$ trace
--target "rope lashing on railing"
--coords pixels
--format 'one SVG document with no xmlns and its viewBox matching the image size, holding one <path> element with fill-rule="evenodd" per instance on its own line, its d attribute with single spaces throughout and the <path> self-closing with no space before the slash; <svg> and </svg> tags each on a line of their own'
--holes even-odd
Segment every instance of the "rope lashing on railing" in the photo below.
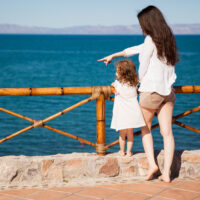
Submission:
<svg viewBox="0 0 200 200">
<path fill-rule="evenodd" d="M 91 98 L 93 100 L 97 99 L 101 93 L 102 91 L 105 97 L 105 99 L 106 99 L 110 100 L 110 96 L 112 92 L 111 89 L 111 87 L 109 86 L 100 86 L 102 87 L 98 86 L 94 86 L 92 89 L 92 93 Z"/>
<path fill-rule="evenodd" d="M 43 120 L 38 120 L 40 121 L 35 120 L 33 124 L 34 129 L 35 128 L 44 126 L 43 125 Z"/>
<path fill-rule="evenodd" d="M 112 94 L 111 87 L 109 86 L 102 86 L 103 91 L 105 98 L 106 99 L 110 100 L 111 92 Z"/>
<path fill-rule="evenodd" d="M 100 154 L 105 154 L 107 149 L 105 144 L 96 144 L 96 152 L 98 152 Z"/>
<path fill-rule="evenodd" d="M 94 100 L 98 98 L 101 92 L 101 87 L 95 86 L 92 88 L 92 92 L 91 99 Z"/>
</svg>

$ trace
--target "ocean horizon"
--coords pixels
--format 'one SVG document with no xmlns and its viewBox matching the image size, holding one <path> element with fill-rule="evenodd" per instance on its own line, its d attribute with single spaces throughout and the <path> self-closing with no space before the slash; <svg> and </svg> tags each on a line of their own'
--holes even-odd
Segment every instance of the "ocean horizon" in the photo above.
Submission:
<svg viewBox="0 0 200 200">
<path fill-rule="evenodd" d="M 54 34 L 86 34 L 84 35 L 99 34 L 105 35 L 107 34 L 111 35 L 112 34 L 116 35 L 125 34 L 131 35 L 142 34 L 141 28 L 140 28 L 139 24 L 121 25 L 112 25 L 108 26 L 100 25 L 86 25 L 78 26 L 56 27 L 51 27 L 33 26 L 14 24 L 0 24 L 0 33 L 4 33 L 6 34 L 10 33 L 14 34 L 18 34 L 22 33 L 27 34 L 49 34 L 47 33 Z M 185 24 L 169 24 L 169 25 L 172 30 L 174 34 L 200 34 L 200 25 L 199 23 L 187 24 L 183 23 Z"/>
</svg>

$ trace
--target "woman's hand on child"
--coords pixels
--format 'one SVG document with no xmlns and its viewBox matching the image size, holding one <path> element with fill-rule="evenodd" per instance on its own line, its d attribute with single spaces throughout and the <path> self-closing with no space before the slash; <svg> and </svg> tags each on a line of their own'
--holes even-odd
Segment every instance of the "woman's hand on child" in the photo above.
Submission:
<svg viewBox="0 0 200 200">
<path fill-rule="evenodd" d="M 112 59 L 112 58 L 111 54 L 110 56 L 108 56 L 98 60 L 99 61 L 104 61 L 104 62 L 106 66 L 111 63 Z"/>
</svg>

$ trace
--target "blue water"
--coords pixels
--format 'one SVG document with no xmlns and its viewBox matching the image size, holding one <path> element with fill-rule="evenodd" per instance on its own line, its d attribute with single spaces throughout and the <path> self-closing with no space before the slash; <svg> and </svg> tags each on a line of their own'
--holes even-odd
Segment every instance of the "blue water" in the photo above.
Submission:
<svg viewBox="0 0 200 200">
<path fill-rule="evenodd" d="M 85 86 L 104 85 L 110 85 L 114 79 L 115 69 L 112 63 L 108 68 L 102 63 L 98 63 L 97 60 L 107 55 L 124 49 L 128 47 L 142 43 L 144 39 L 143 36 L 80 36 L 34 35 L 0 35 L 0 68 L 1 72 L 0 87 L 3 88 L 54 87 Z M 22 134 L 12 139 L 0 144 L 0 156 L 5 155 L 47 155 L 60 153 L 81 152 L 95 152 L 94 148 L 87 145 L 81 146 L 80 142 L 69 138 L 44 128 L 36 128 Z M 13 111 L 37 120 L 43 119 L 62 110 L 89 96 L 86 95 L 67 95 L 65 96 L 38 96 L 16 97 L 0 97 L 0 107 Z M 89 140 L 96 143 L 96 103 L 93 101 L 75 109 L 47 123 L 48 125 Z M 200 85 L 200 35 L 195 36 L 176 36 L 177 43 L 180 53 L 180 57 L 181 61 L 176 65 L 177 80 L 175 85 Z M 173 125 L 173 128 L 177 150 L 196 149 L 200 149 L 200 135 L 189 130 Z M 7 114 L 0 112 L 0 138 L 3 138 L 17 131 L 30 125 L 31 123 Z M 177 99 L 174 112 L 175 115 L 198 106 L 200 101 L 200 94 L 177 94 Z M 118 139 L 118 133 L 110 129 L 110 126 L 113 102 L 106 101 L 106 144 Z M 189 125 L 200 129 L 200 111 L 178 120 Z M 162 137 L 160 136 L 159 129 L 153 130 L 154 144 L 155 149 L 163 149 Z M 134 138 L 134 146 L 133 151 L 143 151 L 141 136 Z M 130 57 L 135 63 L 138 70 L 138 56 Z M 108 150 L 111 151 L 118 151 L 119 147 L 117 145 Z M 156 117 L 153 122 L 156 123 Z"/>
</svg>

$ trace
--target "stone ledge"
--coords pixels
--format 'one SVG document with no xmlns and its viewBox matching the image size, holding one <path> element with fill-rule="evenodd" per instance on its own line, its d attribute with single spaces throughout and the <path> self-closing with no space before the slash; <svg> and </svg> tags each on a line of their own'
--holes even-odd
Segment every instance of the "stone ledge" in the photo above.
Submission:
<svg viewBox="0 0 200 200">
<path fill-rule="evenodd" d="M 122 157 L 115 153 L 109 153 L 105 156 L 99 156 L 94 153 L 83 153 L 61 154 L 46 156 L 8 156 L 0 157 L 0 185 L 9 186 L 13 186 L 17 185 L 24 186 L 28 185 L 59 184 L 72 182 L 76 179 L 104 178 L 115 177 L 139 177 L 147 175 L 148 163 L 145 154 L 137 151 L 132 157 Z M 189 177 L 192 178 L 200 178 L 200 150 L 196 150 L 192 151 L 176 151 L 175 154 L 172 166 L 172 177 L 185 178 Z M 155 156 L 161 172 L 162 172 L 164 163 L 163 156 L 164 152 L 163 151 L 155 151 Z"/>
</svg>

